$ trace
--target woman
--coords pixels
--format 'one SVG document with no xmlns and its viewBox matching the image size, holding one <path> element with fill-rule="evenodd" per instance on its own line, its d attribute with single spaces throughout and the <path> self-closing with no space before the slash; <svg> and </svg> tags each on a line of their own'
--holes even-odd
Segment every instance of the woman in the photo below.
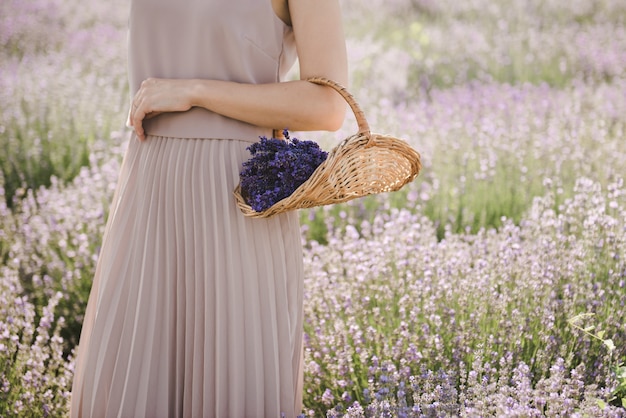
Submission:
<svg viewBox="0 0 626 418">
<path fill-rule="evenodd" d="M 342 123 L 346 107 L 342 98 L 331 89 L 303 81 L 281 82 L 298 54 L 301 79 L 319 75 L 346 84 L 347 80 L 346 52 L 338 0 L 132 0 L 129 24 L 129 75 L 132 98 L 128 121 L 133 130 L 109 216 L 79 344 L 72 395 L 71 417 L 264 417 L 295 416 L 302 408 L 302 257 L 297 213 L 282 214 L 265 220 L 244 218 L 235 206 L 233 194 L 242 162 L 249 158 L 246 148 L 261 135 L 270 136 L 273 128 L 297 130 L 337 130 Z"/>
</svg>

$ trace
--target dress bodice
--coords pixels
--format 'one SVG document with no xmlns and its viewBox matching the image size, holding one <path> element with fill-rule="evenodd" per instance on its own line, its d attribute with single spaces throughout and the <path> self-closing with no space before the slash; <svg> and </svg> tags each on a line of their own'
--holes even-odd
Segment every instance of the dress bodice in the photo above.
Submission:
<svg viewBox="0 0 626 418">
<path fill-rule="evenodd" d="M 270 0 L 132 0 L 129 25 L 129 78 L 131 95 L 135 93 L 143 80 L 150 77 L 165 78 L 198 78 L 224 80 L 255 84 L 281 81 L 294 62 L 296 55 L 293 31 L 276 16 Z M 202 108 L 193 108 L 188 112 L 166 113 L 145 121 L 144 126 L 149 135 L 189 138 L 223 138 L 256 141 L 259 135 L 268 135 L 272 131 L 219 115 Z"/>
</svg>

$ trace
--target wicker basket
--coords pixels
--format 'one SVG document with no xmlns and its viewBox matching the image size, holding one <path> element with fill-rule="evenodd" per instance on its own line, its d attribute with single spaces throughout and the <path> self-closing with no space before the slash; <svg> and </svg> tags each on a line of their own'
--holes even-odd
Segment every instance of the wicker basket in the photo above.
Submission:
<svg viewBox="0 0 626 418">
<path fill-rule="evenodd" d="M 332 87 L 342 95 L 354 113 L 358 124 L 358 133 L 347 138 L 332 150 L 325 161 L 314 172 L 309 179 L 297 188 L 293 193 L 262 212 L 256 212 L 242 198 L 240 185 L 237 186 L 234 192 L 237 204 L 246 217 L 267 217 L 283 212 L 344 202 L 367 195 L 398 190 L 417 176 L 421 168 L 420 155 L 404 141 L 388 135 L 372 133 L 362 111 L 351 94 L 344 87 L 333 81 L 319 77 L 306 80 L 314 83 Z"/>
</svg>

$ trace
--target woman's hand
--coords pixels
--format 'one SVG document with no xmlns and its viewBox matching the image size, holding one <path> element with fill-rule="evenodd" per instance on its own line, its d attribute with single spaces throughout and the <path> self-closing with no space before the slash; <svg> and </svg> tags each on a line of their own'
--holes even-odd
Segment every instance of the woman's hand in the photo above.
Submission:
<svg viewBox="0 0 626 418">
<path fill-rule="evenodd" d="M 135 131 L 139 140 L 145 140 L 145 132 L 143 126 L 143 120 L 151 118 L 165 112 L 188 111 L 191 107 L 190 95 L 192 80 L 167 79 L 149 78 L 143 81 L 139 89 L 132 100 L 129 118 L 129 124 Z"/>
</svg>

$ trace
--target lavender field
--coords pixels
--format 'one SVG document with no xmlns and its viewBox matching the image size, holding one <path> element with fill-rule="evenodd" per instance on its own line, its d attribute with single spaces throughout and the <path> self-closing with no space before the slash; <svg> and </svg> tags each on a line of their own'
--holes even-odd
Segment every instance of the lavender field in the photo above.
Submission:
<svg viewBox="0 0 626 418">
<path fill-rule="evenodd" d="M 374 130 L 407 139 L 422 155 L 423 170 L 418 179 L 399 192 L 301 212 L 302 236 L 305 252 L 305 417 L 626 417 L 626 24 L 626 3 L 622 0 L 367 0 L 343 0 L 351 73 L 351 88 Z M 125 48 L 128 5 L 123 0 L 3 0 L 0 4 L 0 380 L 0 417 L 67 416 L 76 346 L 107 213 L 129 132 L 124 127 L 128 95 Z M 326 150 L 357 129 L 351 116 L 339 133 L 298 133 L 302 139 L 316 139 Z"/>
</svg>

